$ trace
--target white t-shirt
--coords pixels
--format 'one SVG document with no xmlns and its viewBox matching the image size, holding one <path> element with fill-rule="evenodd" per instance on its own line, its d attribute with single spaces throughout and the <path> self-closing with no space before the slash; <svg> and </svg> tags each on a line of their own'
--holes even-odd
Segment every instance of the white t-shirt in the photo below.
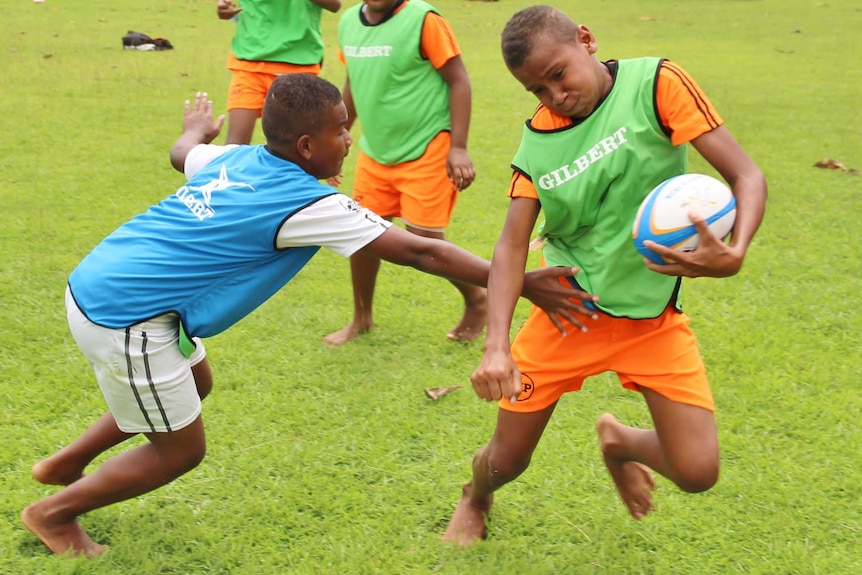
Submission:
<svg viewBox="0 0 862 575">
<path fill-rule="evenodd" d="M 316 245 L 327 248 L 344 257 L 350 256 L 376 239 L 393 224 L 361 206 L 348 196 L 340 193 L 335 193 L 316 202 L 291 215 L 279 229 L 276 244 L 278 248 L 283 248 Z M 193 148 L 186 157 L 184 170 L 187 179 L 191 179 L 196 173 L 214 159 L 237 145 L 223 145 L 201 144 Z"/>
</svg>

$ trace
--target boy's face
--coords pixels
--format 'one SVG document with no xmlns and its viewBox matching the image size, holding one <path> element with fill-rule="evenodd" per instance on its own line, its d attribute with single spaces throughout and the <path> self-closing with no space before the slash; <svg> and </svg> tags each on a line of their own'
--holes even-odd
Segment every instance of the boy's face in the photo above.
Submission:
<svg viewBox="0 0 862 575">
<path fill-rule="evenodd" d="M 549 109 L 556 114 L 562 116 L 583 118 L 591 114 L 600 100 L 610 89 L 612 80 L 606 68 L 594 57 L 597 47 L 596 39 L 586 27 L 579 25 L 576 41 L 563 43 L 543 35 L 537 37 L 530 53 L 519 68 L 510 70 L 513 75 Z"/>
<path fill-rule="evenodd" d="M 344 159 L 348 153 L 353 141 L 351 136 L 346 127 L 348 116 L 345 104 L 341 102 L 328 110 L 324 125 L 317 134 L 309 136 L 308 147 L 307 172 L 319 179 L 326 179 L 338 175 L 341 171 Z"/>
</svg>

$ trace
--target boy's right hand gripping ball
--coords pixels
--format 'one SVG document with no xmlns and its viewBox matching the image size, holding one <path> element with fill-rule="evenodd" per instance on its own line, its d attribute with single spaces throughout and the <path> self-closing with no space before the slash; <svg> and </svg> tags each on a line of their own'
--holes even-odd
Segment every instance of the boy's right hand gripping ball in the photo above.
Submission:
<svg viewBox="0 0 862 575">
<path fill-rule="evenodd" d="M 693 212 L 704 218 L 714 235 L 723 240 L 731 231 L 735 222 L 736 204 L 733 194 L 723 182 L 709 176 L 700 174 L 683 174 L 668 179 L 657 186 L 648 194 L 641 204 L 633 225 L 633 239 L 636 249 L 645 257 L 658 264 L 670 263 L 661 256 L 645 247 L 642 242 L 649 240 L 667 247 L 684 251 L 694 251 L 700 238 L 688 215 Z"/>
</svg>

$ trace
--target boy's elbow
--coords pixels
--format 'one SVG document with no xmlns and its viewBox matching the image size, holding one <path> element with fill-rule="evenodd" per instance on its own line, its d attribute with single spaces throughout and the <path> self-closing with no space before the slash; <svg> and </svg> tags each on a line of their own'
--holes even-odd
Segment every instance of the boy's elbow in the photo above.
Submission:
<svg viewBox="0 0 862 575">
<path fill-rule="evenodd" d="M 180 173 L 184 173 L 185 156 L 180 154 L 176 153 L 172 149 L 170 156 L 170 161 L 173 168 Z"/>
<path fill-rule="evenodd" d="M 363 251 L 393 264 L 421 269 L 427 250 L 425 244 L 426 239 L 417 235 L 407 232 L 400 228 L 392 226 L 378 238 L 366 246 Z"/>
<path fill-rule="evenodd" d="M 764 201 L 768 198 L 768 184 L 765 176 L 763 172 L 758 169 L 758 182 L 761 187 Z"/>
</svg>

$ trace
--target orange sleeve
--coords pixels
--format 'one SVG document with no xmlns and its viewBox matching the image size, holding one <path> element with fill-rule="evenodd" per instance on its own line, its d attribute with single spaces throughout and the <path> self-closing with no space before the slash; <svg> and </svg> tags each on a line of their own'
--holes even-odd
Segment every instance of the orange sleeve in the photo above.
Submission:
<svg viewBox="0 0 862 575">
<path fill-rule="evenodd" d="M 441 15 L 433 12 L 428 12 L 424 20 L 420 45 L 420 52 L 432 65 L 435 69 L 439 69 L 455 56 L 459 56 L 461 52 L 451 26 Z"/>
<path fill-rule="evenodd" d="M 723 120 L 700 87 L 688 73 L 678 65 L 665 60 L 660 67 L 656 88 L 656 103 L 661 123 L 671 132 L 671 142 L 675 145 L 680 145 L 691 141 L 723 124 Z"/>
<path fill-rule="evenodd" d="M 552 112 L 542 105 L 539 105 L 534 115 L 530 120 L 530 125 L 534 128 L 540 130 L 552 130 L 562 128 L 571 125 L 572 121 L 570 118 L 557 115 Z M 538 195 L 536 191 L 533 183 L 528 177 L 516 170 L 513 174 L 509 189 L 508 196 L 511 198 L 522 197 L 538 199 Z"/>
<path fill-rule="evenodd" d="M 531 180 L 519 171 L 514 170 L 510 184 L 508 194 L 509 199 L 518 197 L 534 199 L 538 200 L 538 195 L 534 186 Z"/>
</svg>

